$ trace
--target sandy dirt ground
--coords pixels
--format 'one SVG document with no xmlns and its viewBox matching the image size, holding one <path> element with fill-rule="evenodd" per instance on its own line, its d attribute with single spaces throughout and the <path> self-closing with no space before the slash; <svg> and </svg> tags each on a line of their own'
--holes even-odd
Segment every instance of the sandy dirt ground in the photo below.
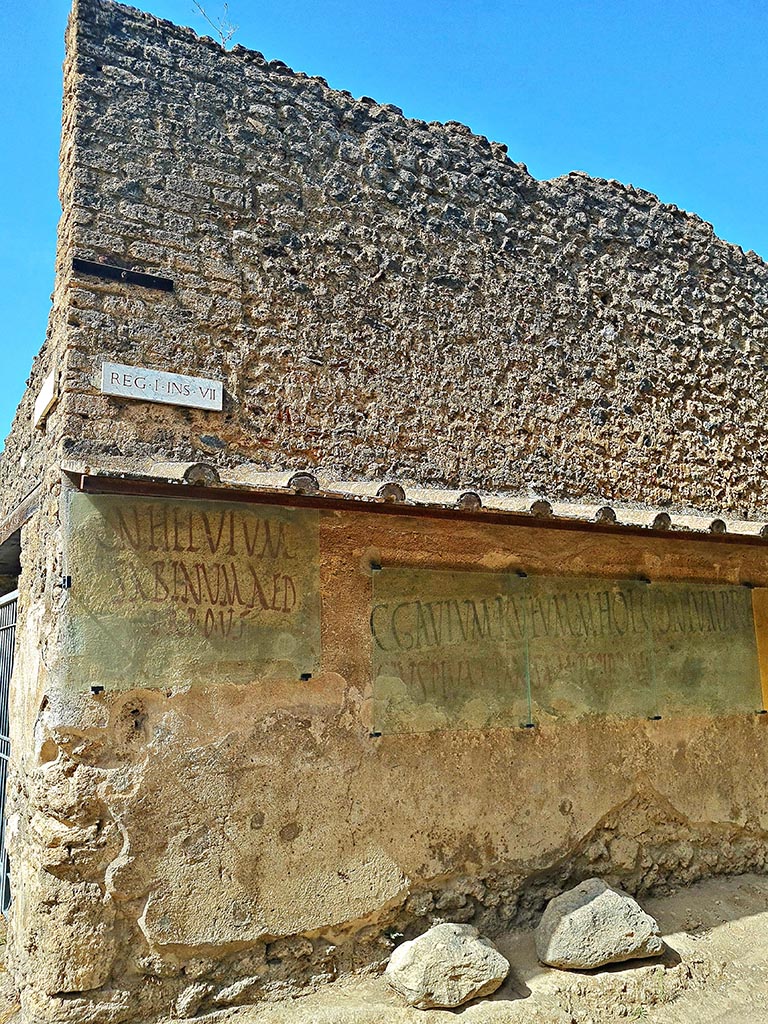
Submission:
<svg viewBox="0 0 768 1024">
<path fill-rule="evenodd" d="M 455 1011 L 422 1011 L 406 1007 L 381 976 L 371 975 L 344 980 L 295 1000 L 234 1009 L 195 1018 L 194 1024 L 386 1024 L 615 1024 L 632 1021 L 647 1024 L 768 1024 L 768 877 L 746 875 L 733 878 L 708 880 L 669 896 L 642 901 L 645 908 L 658 920 L 668 948 L 663 958 L 591 972 L 567 972 L 544 968 L 537 961 L 531 932 L 513 933 L 497 944 L 513 965 L 510 977 L 496 994 Z M 0 1024 L 17 1024 L 21 1019 L 9 976 L 0 969 Z"/>
<path fill-rule="evenodd" d="M 502 988 L 490 999 L 481 1000 L 455 1011 L 423 1011 L 405 1007 L 380 976 L 344 981 L 288 1003 L 260 1006 L 208 1017 L 205 1024 L 221 1021 L 230 1024 L 465 1024 L 609 1024 L 635 1021 L 647 1024 L 768 1024 L 768 878 L 747 875 L 734 878 L 709 880 L 669 896 L 643 901 L 643 907 L 657 919 L 669 949 L 661 959 L 590 972 L 565 972 L 543 967 L 536 959 L 532 932 L 513 934 L 497 944 L 512 964 L 512 973 Z"/>
</svg>

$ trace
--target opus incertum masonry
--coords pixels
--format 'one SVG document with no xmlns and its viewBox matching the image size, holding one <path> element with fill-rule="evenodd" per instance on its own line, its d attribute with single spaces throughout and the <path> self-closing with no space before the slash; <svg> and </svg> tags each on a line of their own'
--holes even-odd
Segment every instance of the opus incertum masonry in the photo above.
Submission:
<svg viewBox="0 0 768 1024">
<path fill-rule="evenodd" d="M 298 996 L 361 968 L 376 974 L 400 935 L 420 935 L 444 915 L 499 933 L 532 922 L 545 894 L 596 872 L 636 894 L 713 875 L 763 871 L 768 859 L 768 538 L 768 421 L 758 397 L 768 389 L 768 266 L 715 237 L 709 225 L 639 189 L 577 173 L 537 182 L 516 154 L 459 124 L 407 120 L 397 108 L 339 91 L 241 46 L 233 50 L 111 0 L 78 0 L 67 31 L 57 276 L 47 335 L 0 460 L 0 794 L 8 791 L 10 906 L 0 833 L 0 897 L 10 916 L 8 963 L 21 993 L 23 1024 L 133 1024 L 228 1015 L 240 1004 Z"/>
</svg>

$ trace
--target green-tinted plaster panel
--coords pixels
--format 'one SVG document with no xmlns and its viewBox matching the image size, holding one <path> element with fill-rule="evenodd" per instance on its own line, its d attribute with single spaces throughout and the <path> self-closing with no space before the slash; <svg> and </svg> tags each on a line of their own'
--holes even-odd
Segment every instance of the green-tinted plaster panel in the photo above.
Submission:
<svg viewBox="0 0 768 1024">
<path fill-rule="evenodd" d="M 588 714 L 603 713 L 625 717 L 653 715 L 654 711 L 654 668 L 651 638 L 642 614 L 647 585 L 639 582 L 584 578 L 530 577 L 526 581 L 527 617 L 532 699 L 535 719 L 544 716 L 572 719 Z"/>
<path fill-rule="evenodd" d="M 64 684 L 78 690 L 101 684 L 108 689 L 251 681 L 261 678 L 294 678 L 317 671 L 320 659 L 320 617 L 318 520 L 316 512 L 243 504 L 72 493 L 67 518 L 67 571 L 73 579 L 65 603 L 66 656 L 64 660 Z"/>
<path fill-rule="evenodd" d="M 529 712 L 522 579 L 507 574 L 386 568 L 374 573 L 371 618 L 374 684 L 374 729 L 379 732 L 418 732 L 449 728 L 481 729 L 516 726 L 526 721 Z"/>
<path fill-rule="evenodd" d="M 746 587 L 565 577 L 519 577 L 510 574 L 399 568 L 382 570 L 374 575 L 372 615 L 374 722 L 381 733 L 511 726 L 548 719 L 572 720 L 591 715 L 646 718 L 676 714 L 718 714 L 751 712 L 763 706 L 750 590 Z"/>
<path fill-rule="evenodd" d="M 656 715 L 702 711 L 715 714 L 753 711 L 762 707 L 762 695 L 751 591 L 743 586 L 676 584 L 651 584 L 648 588 L 648 614 L 652 627 L 655 673 Z"/>
</svg>

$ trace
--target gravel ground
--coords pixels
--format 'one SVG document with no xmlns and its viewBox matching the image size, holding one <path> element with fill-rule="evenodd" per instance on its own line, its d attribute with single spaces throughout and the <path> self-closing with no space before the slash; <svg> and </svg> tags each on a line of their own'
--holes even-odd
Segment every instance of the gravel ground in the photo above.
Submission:
<svg viewBox="0 0 768 1024">
<path fill-rule="evenodd" d="M 614 1024 L 636 1021 L 648 1024 L 768 1024 L 768 877 L 748 875 L 708 880 L 671 895 L 643 901 L 644 908 L 658 919 L 668 947 L 664 957 L 630 966 L 585 972 L 556 971 L 538 964 L 530 931 L 512 934 L 497 944 L 514 966 L 509 979 L 495 995 L 455 1011 L 421 1011 L 406 1007 L 379 975 L 345 979 L 314 993 L 291 1001 L 236 1009 L 194 1019 L 196 1024 L 417 1024 Z M 0 967 L 0 1024 L 21 1024 L 18 1003 L 7 973 Z M 0 925 L 0 942 L 5 943 L 4 926 Z"/>
<path fill-rule="evenodd" d="M 585 972 L 559 971 L 543 967 L 537 961 L 531 932 L 514 934 L 497 944 L 513 964 L 513 973 L 496 995 L 456 1011 L 421 1011 L 405 1007 L 381 977 L 357 978 L 336 984 L 314 994 L 286 1003 L 243 1009 L 207 1018 L 206 1024 L 221 1021 L 230 1024 L 447 1024 L 620 1024 L 630 1021 L 666 1024 L 768 1024 L 768 878 L 746 875 L 733 878 L 708 880 L 672 895 L 643 901 L 643 906 L 658 919 L 668 947 L 664 957 L 630 966 Z"/>
</svg>

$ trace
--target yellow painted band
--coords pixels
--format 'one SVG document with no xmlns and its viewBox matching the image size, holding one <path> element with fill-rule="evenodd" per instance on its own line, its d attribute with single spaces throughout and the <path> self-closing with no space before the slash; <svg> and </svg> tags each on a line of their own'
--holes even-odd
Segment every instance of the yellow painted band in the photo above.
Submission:
<svg viewBox="0 0 768 1024">
<path fill-rule="evenodd" d="M 752 593 L 752 604 L 757 646 L 758 658 L 764 708 L 768 709 L 768 588 L 753 588 Z"/>
</svg>

